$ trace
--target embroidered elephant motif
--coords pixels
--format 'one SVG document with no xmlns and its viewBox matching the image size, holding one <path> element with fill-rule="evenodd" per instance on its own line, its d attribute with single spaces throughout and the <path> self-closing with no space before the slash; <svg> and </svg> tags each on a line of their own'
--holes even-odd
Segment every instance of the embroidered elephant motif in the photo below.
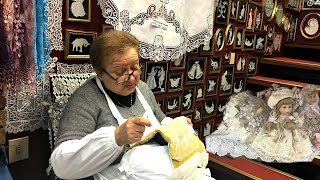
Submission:
<svg viewBox="0 0 320 180">
<path fill-rule="evenodd" d="M 71 44 L 73 45 L 72 50 L 73 51 L 77 51 L 82 53 L 83 52 L 82 49 L 84 47 L 86 47 L 90 45 L 90 44 L 86 39 L 82 38 L 76 38 Z"/>
</svg>

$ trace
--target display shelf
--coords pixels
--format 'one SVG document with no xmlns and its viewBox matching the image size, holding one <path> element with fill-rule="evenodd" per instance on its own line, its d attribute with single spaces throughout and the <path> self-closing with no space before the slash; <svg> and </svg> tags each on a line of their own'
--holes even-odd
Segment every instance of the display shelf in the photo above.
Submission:
<svg viewBox="0 0 320 180">
<path fill-rule="evenodd" d="M 295 43 L 289 42 L 291 43 L 284 43 L 284 46 L 287 47 L 299 48 L 306 49 L 320 49 L 320 44 L 307 44 L 299 43 Z"/>
<path fill-rule="evenodd" d="M 260 64 L 269 64 L 279 66 L 299 68 L 300 69 L 313 70 L 320 71 L 320 62 L 308 61 L 299 59 L 284 57 L 274 57 L 270 58 L 260 58 L 259 61 Z"/>
</svg>

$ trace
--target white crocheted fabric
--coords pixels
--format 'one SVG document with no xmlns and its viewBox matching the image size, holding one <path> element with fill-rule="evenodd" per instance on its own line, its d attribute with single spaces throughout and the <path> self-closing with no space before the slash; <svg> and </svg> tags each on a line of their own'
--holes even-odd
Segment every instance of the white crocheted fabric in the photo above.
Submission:
<svg viewBox="0 0 320 180">
<path fill-rule="evenodd" d="M 213 1 L 202 1 L 200 4 L 198 0 L 151 0 L 147 1 L 143 0 L 116 1 L 108 0 L 97 0 L 102 10 L 102 14 L 106 23 L 115 26 L 116 29 L 129 32 L 137 37 L 140 42 L 140 53 L 141 57 L 155 61 L 168 60 L 174 60 L 186 52 L 189 52 L 203 44 L 212 37 L 213 25 L 213 14 L 215 11 L 217 2 Z"/>
<path fill-rule="evenodd" d="M 48 0 L 48 36 L 50 40 L 51 46 L 51 50 L 63 51 L 63 46 L 62 27 L 61 25 L 62 21 L 62 8 L 63 0 Z"/>
</svg>

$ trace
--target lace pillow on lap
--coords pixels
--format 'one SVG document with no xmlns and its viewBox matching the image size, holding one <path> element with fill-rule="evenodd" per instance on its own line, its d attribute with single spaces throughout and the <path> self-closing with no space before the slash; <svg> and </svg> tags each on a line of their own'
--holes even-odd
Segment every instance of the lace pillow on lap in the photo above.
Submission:
<svg viewBox="0 0 320 180">
<path fill-rule="evenodd" d="M 52 104 L 50 107 L 49 111 L 48 111 L 50 119 L 49 126 L 49 132 L 51 149 L 53 149 L 54 142 L 55 142 L 58 130 L 60 118 L 65 106 L 68 101 L 69 98 L 75 90 L 81 86 L 89 77 L 95 75 L 95 73 L 84 73 L 82 74 L 63 74 L 51 75 L 50 78 L 50 83 L 52 95 Z"/>
</svg>

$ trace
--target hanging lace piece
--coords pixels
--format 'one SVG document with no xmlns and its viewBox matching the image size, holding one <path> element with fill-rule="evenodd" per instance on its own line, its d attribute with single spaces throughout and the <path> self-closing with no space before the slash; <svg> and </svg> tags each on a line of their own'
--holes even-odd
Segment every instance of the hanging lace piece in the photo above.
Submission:
<svg viewBox="0 0 320 180">
<path fill-rule="evenodd" d="M 44 72 L 46 64 L 49 59 L 50 55 L 50 42 L 48 38 L 48 30 L 47 32 L 48 24 L 48 0 L 36 0 L 35 2 L 37 5 L 35 9 L 36 16 L 35 29 L 35 44 L 34 46 L 35 50 L 35 54 L 36 74 L 37 80 L 40 80 L 44 78 Z"/>
<path fill-rule="evenodd" d="M 201 3 L 196 0 L 158 0 L 146 1 L 142 0 L 128 1 L 97 0 L 102 10 L 102 14 L 106 23 L 115 26 L 116 29 L 126 31 L 136 36 L 140 42 L 140 53 L 141 57 L 155 61 L 168 60 L 173 60 L 177 59 L 186 52 L 190 52 L 211 39 L 212 35 L 213 25 L 213 14 L 216 8 L 216 2 L 212 1 L 205 1 Z"/>
<path fill-rule="evenodd" d="M 63 45 L 62 28 L 61 24 L 62 22 L 62 8 L 63 0 L 48 0 L 48 10 L 47 14 L 48 18 L 48 35 L 51 45 L 51 50 L 63 51 L 64 47 Z"/>
</svg>

